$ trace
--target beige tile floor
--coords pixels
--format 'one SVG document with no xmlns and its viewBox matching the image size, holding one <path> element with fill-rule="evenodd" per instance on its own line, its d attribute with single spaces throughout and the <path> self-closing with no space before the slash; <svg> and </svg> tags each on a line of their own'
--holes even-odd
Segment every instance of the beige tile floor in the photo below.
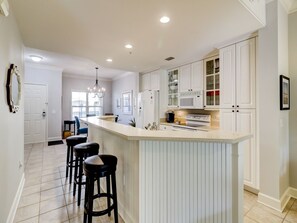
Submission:
<svg viewBox="0 0 297 223">
<path fill-rule="evenodd" d="M 25 145 L 25 177 L 26 179 L 24 188 L 14 221 L 18 223 L 68 223 L 79 223 L 83 222 L 83 205 L 77 208 L 76 197 L 72 197 L 72 187 L 65 178 L 65 170 L 66 148 L 65 144 L 47 147 L 42 144 Z M 261 204 L 257 203 L 257 196 L 246 191 L 244 193 L 244 222 L 247 223 L 297 223 L 297 200 L 291 199 L 283 213 L 278 212 Z M 92 222 L 105 223 L 113 222 L 113 217 L 102 216 L 94 218 Z M 101 208 L 105 206 L 105 203 L 96 201 L 96 208 Z M 121 217 L 119 223 L 123 223 Z"/>
<path fill-rule="evenodd" d="M 44 146 L 44 144 L 25 145 L 24 163 L 25 161 L 25 179 L 26 179 L 23 191 L 15 217 L 14 222 L 23 223 L 79 223 L 83 222 L 83 208 L 84 190 L 82 193 L 82 202 L 80 207 L 77 206 L 76 199 L 72 194 L 73 188 L 73 184 L 69 185 L 68 181 L 65 177 L 65 172 L 66 148 L 65 144 L 53 146 Z M 114 222 L 113 213 L 110 219 L 107 215 L 93 218 L 93 222 L 100 223 L 105 223 Z M 96 200 L 95 208 L 102 210 L 106 204 L 105 201 L 100 201 Z M 122 223 L 124 222 L 120 217 L 119 222 Z"/>
</svg>

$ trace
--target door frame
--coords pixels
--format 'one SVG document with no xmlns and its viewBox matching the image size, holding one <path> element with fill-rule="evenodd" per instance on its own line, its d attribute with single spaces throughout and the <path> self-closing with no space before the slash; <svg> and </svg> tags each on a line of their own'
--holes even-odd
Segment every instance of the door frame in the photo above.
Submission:
<svg viewBox="0 0 297 223">
<path fill-rule="evenodd" d="M 24 89 L 25 87 L 25 85 L 44 86 L 45 88 L 45 110 L 46 114 L 45 123 L 45 139 L 44 143 L 48 143 L 48 85 L 46 84 L 30 83 L 25 82 L 24 85 Z M 24 94 L 24 107 L 25 105 L 25 98 L 26 96 L 24 92 Z M 28 144 L 30 144 L 29 142 Z"/>
</svg>

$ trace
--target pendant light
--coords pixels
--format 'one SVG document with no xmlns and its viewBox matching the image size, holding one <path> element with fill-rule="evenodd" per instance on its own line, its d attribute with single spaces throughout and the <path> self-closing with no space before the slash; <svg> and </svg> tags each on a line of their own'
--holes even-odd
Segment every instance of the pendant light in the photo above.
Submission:
<svg viewBox="0 0 297 223">
<path fill-rule="evenodd" d="M 98 67 L 95 67 L 96 71 L 96 81 L 93 87 L 88 87 L 88 89 L 89 93 L 93 93 L 94 95 L 94 99 L 95 97 L 102 98 L 103 98 L 105 94 L 106 89 L 105 88 L 100 86 L 98 82 Z"/>
</svg>

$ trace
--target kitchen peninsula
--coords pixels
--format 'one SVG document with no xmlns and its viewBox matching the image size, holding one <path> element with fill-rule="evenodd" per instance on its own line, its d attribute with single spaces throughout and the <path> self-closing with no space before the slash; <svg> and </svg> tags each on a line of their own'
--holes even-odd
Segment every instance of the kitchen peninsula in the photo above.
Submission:
<svg viewBox="0 0 297 223">
<path fill-rule="evenodd" d="M 243 222 L 243 153 L 240 142 L 252 137 L 247 134 L 230 133 L 217 131 L 202 132 L 168 131 L 149 131 L 99 119 L 95 117 L 81 119 L 89 124 L 89 140 L 100 143 L 99 153 L 113 154 L 118 157 L 117 176 L 117 186 L 119 211 L 125 222 L 142 223 L 167 223 L 196 222 L 239 223 Z"/>
</svg>

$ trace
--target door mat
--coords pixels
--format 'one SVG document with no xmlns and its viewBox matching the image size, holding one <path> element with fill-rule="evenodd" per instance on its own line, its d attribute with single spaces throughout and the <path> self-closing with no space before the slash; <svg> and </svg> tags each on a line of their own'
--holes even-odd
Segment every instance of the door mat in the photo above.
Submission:
<svg viewBox="0 0 297 223">
<path fill-rule="evenodd" d="M 63 141 L 62 140 L 59 140 L 55 141 L 50 141 L 48 142 L 48 146 L 56 145 L 63 144 Z"/>
</svg>

